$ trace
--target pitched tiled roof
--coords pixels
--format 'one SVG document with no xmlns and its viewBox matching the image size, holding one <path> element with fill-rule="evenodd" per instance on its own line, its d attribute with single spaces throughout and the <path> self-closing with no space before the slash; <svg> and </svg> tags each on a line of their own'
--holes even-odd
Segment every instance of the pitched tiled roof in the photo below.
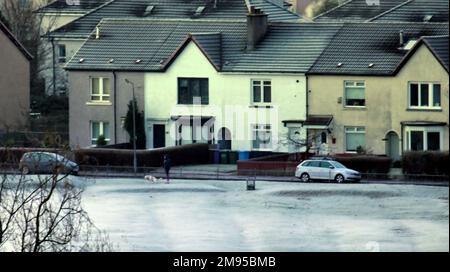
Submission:
<svg viewBox="0 0 450 272">
<path fill-rule="evenodd" d="M 300 16 L 287 10 L 273 3 L 269 0 L 223 0 L 218 2 L 217 8 L 214 8 L 214 1 L 196 0 L 192 0 L 188 1 L 184 0 L 111 0 L 103 5 L 84 16 L 54 31 L 51 35 L 56 37 L 77 38 L 86 38 L 96 25 L 104 18 L 155 18 L 164 19 L 171 18 L 186 19 L 190 18 L 207 19 L 245 19 L 248 12 L 248 5 L 252 5 L 263 10 L 269 16 L 269 20 L 275 21 L 294 20 L 299 20 Z M 206 7 L 199 15 L 195 15 L 197 9 L 202 6 Z M 154 7 L 150 13 L 146 15 L 145 11 L 148 6 Z"/>
<path fill-rule="evenodd" d="M 314 21 L 322 22 L 327 21 L 341 21 L 345 22 L 364 21 L 368 20 L 401 4 L 408 0 L 350 0 L 345 2 L 337 7 L 315 17 Z"/>
<path fill-rule="evenodd" d="M 427 16 L 431 16 L 428 19 L 429 22 L 449 22 L 449 0 L 409 0 L 403 4 L 396 7 L 369 20 L 371 21 L 382 22 L 392 21 L 413 22 L 421 22 L 425 21 Z"/>
<path fill-rule="evenodd" d="M 448 72 L 449 70 L 449 37 L 448 35 L 446 36 L 424 37 L 423 41 L 433 53 L 436 57 L 446 69 Z"/>
<path fill-rule="evenodd" d="M 341 24 L 299 23 L 271 23 L 267 34 L 262 42 L 252 51 L 246 51 L 246 45 L 247 29 L 246 20 L 218 20 L 166 19 L 162 20 L 154 19 L 104 19 L 99 25 L 100 31 L 100 39 L 89 38 L 68 64 L 66 69 L 91 70 L 163 71 L 168 66 L 172 57 L 185 42 L 191 36 L 215 65 L 222 71 L 234 72 L 241 71 L 280 72 L 294 72 L 305 73 L 311 66 L 341 26 Z M 220 41 L 221 47 L 219 48 L 219 36 L 216 32 L 220 32 Z M 142 60 L 136 64 L 137 59 Z"/>
<path fill-rule="evenodd" d="M 80 5 L 70 4 L 69 5 L 70 1 L 66 0 L 56 0 L 37 10 L 36 12 L 41 13 L 65 13 L 80 14 L 84 14 L 98 7 L 103 4 L 110 0 L 81 0 Z"/>
<path fill-rule="evenodd" d="M 2 31 L 11 41 L 18 49 L 28 60 L 32 60 L 33 58 L 33 57 L 21 43 L 17 39 L 1 20 L 0 21 L 0 31 Z"/>
<path fill-rule="evenodd" d="M 330 44 L 324 51 L 310 70 L 310 74 L 335 74 L 358 75 L 392 75 L 397 72 L 402 61 L 408 51 L 399 49 L 400 31 L 403 31 L 405 42 L 412 39 L 418 39 L 423 36 L 448 35 L 448 23 L 392 23 L 346 23 L 333 39 Z"/>
</svg>

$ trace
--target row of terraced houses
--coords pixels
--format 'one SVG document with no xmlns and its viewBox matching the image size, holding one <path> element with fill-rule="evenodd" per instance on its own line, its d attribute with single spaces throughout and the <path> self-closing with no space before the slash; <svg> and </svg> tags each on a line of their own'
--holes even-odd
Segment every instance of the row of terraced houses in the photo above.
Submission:
<svg viewBox="0 0 450 272">
<path fill-rule="evenodd" d="M 449 150 L 449 116 L 448 0 L 382 0 L 378 1 L 350 0 L 311 20 L 290 11 L 284 1 L 262 0 L 166 0 L 104 0 L 85 6 L 73 6 L 59 0 L 38 11 L 51 17 L 57 14 L 60 19 L 52 30 L 44 38 L 52 42 L 55 49 L 53 76 L 49 77 L 57 91 L 68 92 L 70 117 L 70 144 L 74 147 L 95 146 L 99 135 L 104 135 L 109 145 L 130 141 L 123 125 L 128 103 L 135 93 L 139 108 L 144 110 L 147 149 L 202 142 L 220 145 L 222 149 L 289 152 L 309 150 L 323 154 L 366 152 L 388 155 L 396 160 L 406 150 Z"/>
</svg>

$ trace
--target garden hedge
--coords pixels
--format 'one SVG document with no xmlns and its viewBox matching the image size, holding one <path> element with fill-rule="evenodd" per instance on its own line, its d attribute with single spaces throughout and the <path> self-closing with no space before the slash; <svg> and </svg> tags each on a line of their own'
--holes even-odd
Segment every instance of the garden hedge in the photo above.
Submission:
<svg viewBox="0 0 450 272">
<path fill-rule="evenodd" d="M 404 174 L 415 174 L 438 175 L 449 175 L 449 152 L 425 151 L 411 151 L 403 154 L 402 159 L 402 169 Z"/>
<path fill-rule="evenodd" d="M 190 144 L 192 145 L 187 145 L 149 150 L 137 150 L 137 159 L 139 167 L 158 167 L 162 166 L 163 160 L 163 156 L 167 153 L 170 157 L 173 165 L 206 164 L 210 163 L 209 144 Z M 93 148 L 91 149 L 80 149 L 74 151 L 76 162 L 82 165 L 115 166 L 133 166 L 133 150 L 126 150 Z"/>
<path fill-rule="evenodd" d="M 389 173 L 391 164 L 391 158 L 384 156 L 357 155 L 353 156 L 337 156 L 333 159 L 343 164 L 348 168 L 353 169 L 362 173 L 378 173 L 382 174 Z"/>
</svg>

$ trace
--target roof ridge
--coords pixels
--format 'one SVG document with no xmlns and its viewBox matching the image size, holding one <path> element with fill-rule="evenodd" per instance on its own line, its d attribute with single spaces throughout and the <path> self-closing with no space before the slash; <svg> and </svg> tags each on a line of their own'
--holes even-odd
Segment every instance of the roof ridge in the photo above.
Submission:
<svg viewBox="0 0 450 272">
<path fill-rule="evenodd" d="M 290 10 L 285 8 L 285 7 L 279 5 L 269 0 L 261 0 L 264 1 L 267 3 L 271 3 L 270 4 L 279 8 L 283 10 L 284 11 L 288 12 L 293 15 L 297 16 L 298 18 L 302 18 L 304 17 L 300 15 L 291 11 Z"/>
<path fill-rule="evenodd" d="M 246 22 L 246 20 L 244 19 L 235 19 L 219 18 L 213 19 L 215 18 L 201 18 L 197 19 L 191 18 L 145 18 L 138 17 L 140 18 L 132 17 L 104 17 L 100 20 L 99 24 L 104 21 L 132 21 L 143 22 L 150 21 L 155 22 L 159 21 L 164 22 L 181 22 L 179 21 L 186 22 L 214 22 L 237 23 Z"/>
<path fill-rule="evenodd" d="M 34 57 L 28 51 L 25 47 L 15 36 L 7 26 L 0 20 L 0 29 L 10 40 L 21 53 L 29 60 L 33 59 Z"/>
<path fill-rule="evenodd" d="M 408 1 L 403 2 L 396 6 L 390 9 L 375 16 L 374 17 L 367 20 L 364 22 L 371 22 L 387 14 L 388 14 L 393 11 L 403 6 L 415 1 L 416 0 L 406 0 Z"/>
<path fill-rule="evenodd" d="M 341 4 L 340 4 L 337 6 L 318 15 L 312 18 L 313 21 L 320 17 L 329 13 L 343 6 L 344 6 L 353 1 L 354 0 L 349 0 L 345 2 Z"/>
</svg>

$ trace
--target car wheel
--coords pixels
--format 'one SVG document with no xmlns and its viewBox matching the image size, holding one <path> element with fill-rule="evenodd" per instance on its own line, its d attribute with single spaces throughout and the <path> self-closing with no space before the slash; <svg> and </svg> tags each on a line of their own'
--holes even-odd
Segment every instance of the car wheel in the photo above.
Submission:
<svg viewBox="0 0 450 272">
<path fill-rule="evenodd" d="M 339 174 L 335 176 L 335 181 L 338 183 L 343 183 L 345 180 L 344 176 L 340 174 Z"/>
<path fill-rule="evenodd" d="M 26 175 L 30 173 L 30 169 L 26 166 L 23 166 L 21 170 L 21 173 L 24 175 Z"/>
<path fill-rule="evenodd" d="M 305 173 L 303 173 L 302 175 L 301 173 L 300 180 L 303 182 L 308 182 L 310 181 L 310 177 L 309 174 Z"/>
</svg>

